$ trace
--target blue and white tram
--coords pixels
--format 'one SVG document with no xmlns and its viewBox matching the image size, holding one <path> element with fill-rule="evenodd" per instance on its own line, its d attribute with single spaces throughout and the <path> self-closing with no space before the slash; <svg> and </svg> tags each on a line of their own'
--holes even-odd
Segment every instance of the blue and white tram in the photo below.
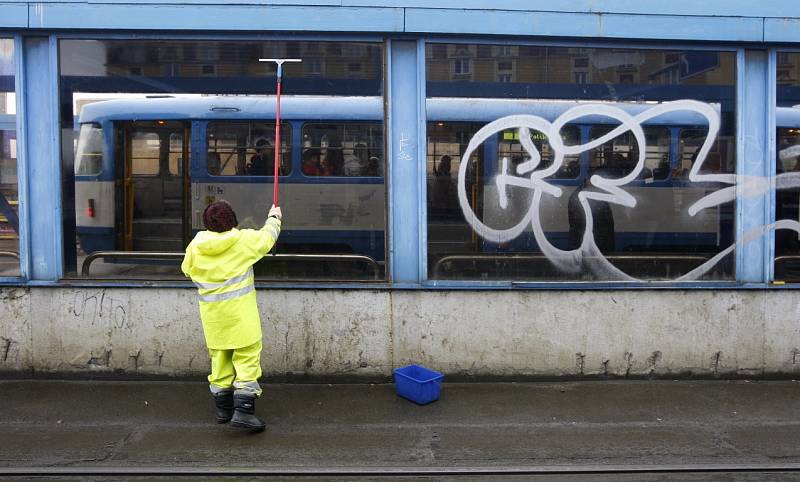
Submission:
<svg viewBox="0 0 800 482">
<path fill-rule="evenodd" d="M 76 230 L 83 250 L 88 253 L 99 250 L 182 251 L 195 231 L 202 229 L 201 213 L 208 203 L 223 198 L 234 204 L 241 226 L 254 227 L 262 221 L 272 199 L 272 175 L 275 103 L 273 98 L 194 97 L 190 98 L 155 98 L 104 101 L 86 105 L 80 115 L 80 132 L 75 161 L 76 183 Z M 356 253 L 369 256 L 379 262 L 384 260 L 385 188 L 383 173 L 383 108 L 381 98 L 353 97 L 346 98 L 285 96 L 282 102 L 282 114 L 280 198 L 286 220 L 279 247 L 288 252 Z M 303 164 L 303 156 L 313 151 L 329 169 L 324 173 L 310 170 Z"/>
<path fill-rule="evenodd" d="M 80 133 L 76 157 L 76 226 L 82 249 L 87 253 L 99 250 L 142 250 L 181 251 L 194 233 L 203 227 L 200 216 L 206 204 L 222 197 L 235 205 L 241 225 L 254 226 L 263 218 L 272 197 L 272 169 L 275 98 L 233 97 L 192 97 L 103 101 L 85 106 L 80 116 Z M 287 218 L 281 240 L 285 252 L 355 253 L 385 260 L 386 191 L 384 174 L 383 103 L 381 97 L 286 96 L 282 103 L 282 128 L 280 197 Z M 714 251 L 733 242 L 733 206 L 725 206 L 688 217 L 684 209 L 720 186 L 689 182 L 688 173 L 708 128 L 706 119 L 692 111 L 676 111 L 651 119 L 643 125 L 647 139 L 646 169 L 625 189 L 642 202 L 634 209 L 614 205 L 615 251 Z M 429 236 L 430 257 L 455 253 L 503 251 L 538 252 L 530 231 L 502 247 L 482 240 L 469 230 L 458 205 L 454 182 L 461 157 L 475 132 L 489 122 L 513 114 L 532 114 L 551 121 L 579 103 L 535 100 L 438 98 L 427 100 L 427 141 Z M 569 248 L 567 206 L 570 194 L 600 168 L 606 177 L 619 177 L 631 168 L 639 148 L 629 132 L 596 149 L 569 158 L 550 181 L 565 188 L 560 198 L 547 197 L 539 212 L 555 214 L 542 218 L 543 227 L 552 245 Z M 490 136 L 469 160 L 475 164 L 468 188 L 473 210 L 483 219 L 514 224 L 525 201 L 513 198 L 529 194 L 511 193 L 513 208 L 500 209 L 495 178 L 504 157 L 514 163 L 524 158 L 517 130 L 510 129 Z M 567 145 L 584 144 L 611 131 L 619 122 L 602 116 L 587 116 L 566 125 L 561 132 Z M 704 164 L 708 172 L 734 172 L 733 134 L 721 133 Z M 438 196 L 435 175 L 443 157 L 450 156 L 452 176 L 444 196 Z M 778 108 L 778 127 L 797 127 L 799 109 Z M 542 154 L 541 169 L 553 162 L 547 139 L 533 133 L 532 140 Z M 307 169 L 303 157 L 314 152 L 330 170 Z M 634 116 L 653 104 L 613 103 Z"/>
</svg>

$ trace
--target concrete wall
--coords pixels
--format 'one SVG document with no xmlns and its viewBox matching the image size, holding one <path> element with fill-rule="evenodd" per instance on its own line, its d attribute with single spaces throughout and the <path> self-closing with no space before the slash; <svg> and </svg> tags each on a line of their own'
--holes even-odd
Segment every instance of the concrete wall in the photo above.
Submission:
<svg viewBox="0 0 800 482">
<path fill-rule="evenodd" d="M 800 299 L 790 290 L 678 291 L 497 291 L 261 290 L 258 294 L 262 315 L 265 346 L 263 365 L 266 376 L 362 377 L 387 378 L 393 368 L 415 361 L 452 375 L 516 377 L 539 376 L 757 376 L 800 372 Z M 185 376 L 203 376 L 209 367 L 193 289 L 49 288 L 0 288 L 0 371 L 87 376 L 103 373 Z"/>
</svg>

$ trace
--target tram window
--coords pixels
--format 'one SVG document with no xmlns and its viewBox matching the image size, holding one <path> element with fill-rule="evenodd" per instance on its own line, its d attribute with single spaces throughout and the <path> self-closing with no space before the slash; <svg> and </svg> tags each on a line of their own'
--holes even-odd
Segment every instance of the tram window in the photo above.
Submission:
<svg viewBox="0 0 800 482">
<path fill-rule="evenodd" d="M 169 137 L 169 171 L 171 175 L 178 176 L 182 176 L 183 164 L 183 134 L 171 133 Z"/>
<path fill-rule="evenodd" d="M 383 128 L 381 124 L 373 123 L 338 123 L 334 124 L 307 123 L 302 127 L 303 151 L 301 169 L 305 176 L 346 176 L 383 177 Z"/>
<path fill-rule="evenodd" d="M 777 131 L 777 160 L 776 173 L 796 172 L 800 170 L 800 127 L 792 128 L 779 128 Z"/>
<path fill-rule="evenodd" d="M 80 175 L 94 175 L 99 174 L 102 170 L 102 162 L 103 132 L 99 124 L 83 124 L 80 129 L 80 133 L 77 146 L 75 160 L 75 174 Z"/>
<path fill-rule="evenodd" d="M 426 42 L 426 118 L 436 121 L 427 124 L 427 274 L 431 280 L 526 282 L 580 281 L 733 280 L 734 256 L 727 254 L 734 241 L 734 203 L 714 196 L 715 204 L 690 215 L 689 210 L 725 184 L 704 179 L 702 183 L 687 182 L 683 172 L 698 144 L 708 138 L 708 125 L 718 119 L 720 128 L 710 157 L 702 162 L 704 173 L 729 173 L 736 164 L 735 126 L 737 65 L 735 51 L 608 48 L 578 46 L 501 46 L 488 43 L 446 43 Z M 516 168 L 531 157 L 526 132 L 541 157 L 535 172 L 520 174 Z M 471 75 L 453 77 L 452 63 L 465 58 L 472 59 Z M 542 178 L 541 172 L 563 155 L 564 162 L 557 171 Z M 510 66 L 507 77 L 497 77 L 498 63 Z M 719 118 L 706 119 L 709 109 L 698 106 L 698 101 L 713 109 Z M 645 161 L 635 179 L 626 179 L 638 168 L 640 155 Z M 640 145 L 633 133 L 641 128 L 645 136 Z M 456 166 L 465 157 L 471 160 L 468 168 Z M 549 138 L 557 131 L 563 143 Z M 683 138 L 682 151 L 676 151 Z"/>
<path fill-rule="evenodd" d="M 673 177 L 677 179 L 688 179 L 691 170 L 707 137 L 708 130 L 704 128 L 697 129 L 685 129 L 680 131 L 679 154 L 679 164 L 673 171 Z M 733 138 L 720 135 L 713 144 L 699 172 L 707 173 L 734 172 L 736 163 L 726 155 L 726 151 L 732 150 L 725 147 L 733 142 Z"/>
<path fill-rule="evenodd" d="M 498 162 L 502 162 L 503 157 L 510 160 L 510 168 L 516 172 L 516 165 L 529 159 L 529 155 L 524 149 L 519 141 L 519 131 L 515 129 L 508 129 L 499 134 L 498 147 Z M 541 157 L 540 163 L 535 170 L 543 170 L 552 165 L 554 158 L 552 148 L 545 134 L 537 131 L 531 131 L 530 136 Z M 579 155 L 566 155 L 562 161 L 562 165 L 552 177 L 558 179 L 576 179 L 580 173 Z M 575 145 L 580 143 L 580 132 L 577 126 L 566 126 L 561 129 L 562 142 L 566 145 Z M 498 163 L 497 170 L 501 168 Z"/>
<path fill-rule="evenodd" d="M 604 177 L 619 178 L 626 176 L 635 168 L 639 157 L 639 147 L 634 136 L 630 132 L 626 132 L 604 144 L 602 148 L 594 149 L 590 162 L 589 170 L 598 173 Z M 637 178 L 647 181 L 668 179 L 670 172 L 670 129 L 659 127 L 644 127 L 644 132 L 647 146 L 645 156 L 645 165 Z M 604 136 L 615 129 L 616 125 L 612 126 L 592 127 L 590 137 L 592 141 Z"/>
<path fill-rule="evenodd" d="M 161 143 L 158 133 L 152 132 L 134 132 L 131 136 L 131 173 L 134 175 L 155 175 L 159 174 Z"/>
<path fill-rule="evenodd" d="M 209 122 L 207 132 L 207 170 L 211 175 L 230 176 L 250 176 L 255 175 L 272 176 L 274 172 L 274 143 L 275 123 L 261 122 L 226 122 Z M 291 145 L 292 133 L 290 124 L 281 122 L 281 135 L 280 176 L 291 174 Z"/>
<path fill-rule="evenodd" d="M 462 156 L 466 149 L 469 141 L 482 126 L 482 124 L 465 122 L 434 122 L 427 123 L 427 152 L 426 159 L 427 187 L 427 207 L 429 217 L 444 221 L 449 224 L 460 225 L 462 230 L 468 228 L 459 209 L 455 183 L 461 164 Z M 475 192 L 476 186 L 483 170 L 483 150 L 479 149 L 470 156 L 466 175 L 468 184 L 467 189 L 470 193 Z M 431 231 L 429 224 L 429 236 L 436 238 L 438 234 L 436 230 Z M 436 245 L 428 249 L 438 249 Z"/>
</svg>

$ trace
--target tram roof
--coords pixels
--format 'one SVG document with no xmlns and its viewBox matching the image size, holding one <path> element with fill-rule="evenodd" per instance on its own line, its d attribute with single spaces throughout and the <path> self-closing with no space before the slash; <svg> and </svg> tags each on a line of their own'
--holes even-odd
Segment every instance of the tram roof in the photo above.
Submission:
<svg viewBox="0 0 800 482">
<path fill-rule="evenodd" d="M 84 107 L 80 117 L 81 123 L 111 120 L 247 119 L 269 119 L 275 117 L 275 97 L 222 97 L 213 96 L 209 97 L 168 97 L 133 99 L 115 99 L 88 104 Z M 658 104 L 652 103 L 563 101 L 527 99 L 428 98 L 426 102 L 427 116 L 430 121 L 451 122 L 459 121 L 490 122 L 504 116 L 525 114 L 538 116 L 552 122 L 567 110 L 580 105 L 608 105 L 620 108 L 629 114 L 636 115 Z M 383 97 L 283 96 L 281 100 L 281 115 L 283 119 L 326 120 L 381 120 L 383 116 Z M 668 113 L 648 121 L 648 125 L 704 125 L 708 122 L 701 114 L 688 110 Z M 777 126 L 800 126 L 800 109 L 779 107 L 777 111 Z M 587 115 L 579 119 L 577 123 L 586 124 L 618 123 L 608 117 L 600 115 Z M 712 104 L 716 111 L 720 111 L 720 104 Z"/>
</svg>

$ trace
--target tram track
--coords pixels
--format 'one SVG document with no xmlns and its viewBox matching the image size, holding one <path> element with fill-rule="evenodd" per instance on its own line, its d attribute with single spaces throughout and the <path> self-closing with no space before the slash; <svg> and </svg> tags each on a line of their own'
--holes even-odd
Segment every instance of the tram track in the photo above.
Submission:
<svg viewBox="0 0 800 482">
<path fill-rule="evenodd" d="M 338 478 L 358 479 L 427 478 L 487 477 L 497 478 L 525 476 L 591 476 L 606 477 L 613 476 L 704 475 L 789 475 L 800 477 L 800 463 L 732 464 L 717 464 L 604 465 L 570 465 L 471 467 L 292 467 L 288 468 L 272 467 L 172 467 L 168 466 L 104 467 L 12 467 L 0 468 L 0 479 L 28 477 L 44 478 L 57 477 L 132 477 L 136 478 L 149 477 L 173 478 L 240 477 L 309 478 L 323 479 Z"/>
</svg>

